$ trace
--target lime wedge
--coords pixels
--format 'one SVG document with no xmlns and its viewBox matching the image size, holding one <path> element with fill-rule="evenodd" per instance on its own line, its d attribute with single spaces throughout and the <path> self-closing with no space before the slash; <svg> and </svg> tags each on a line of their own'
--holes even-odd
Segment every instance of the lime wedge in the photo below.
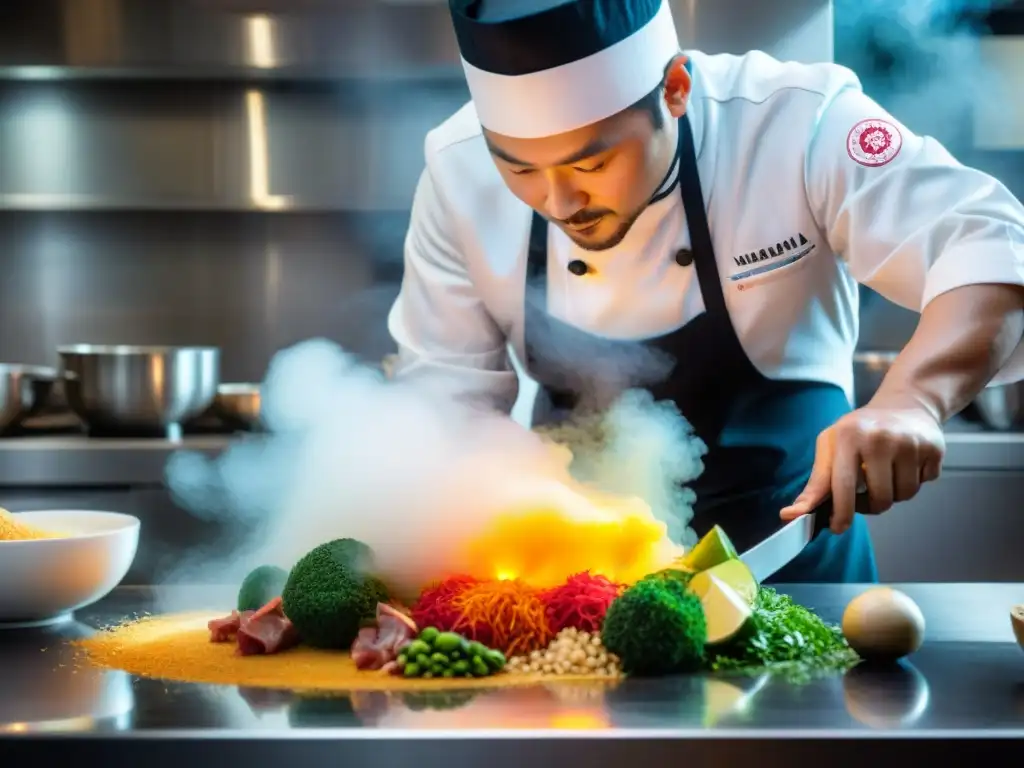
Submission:
<svg viewBox="0 0 1024 768">
<path fill-rule="evenodd" d="M 716 525 L 696 544 L 692 550 L 683 557 L 682 564 L 685 568 L 694 572 L 703 571 L 730 560 L 737 559 L 738 555 L 735 547 L 722 528 Z"/>
<path fill-rule="evenodd" d="M 712 577 L 722 581 L 741 597 L 747 604 L 752 606 L 756 599 L 759 585 L 753 574 L 742 560 L 734 559 L 719 564 L 713 567 L 695 574 L 690 583 L 690 589 L 701 598 L 709 589 Z"/>
<path fill-rule="evenodd" d="M 703 594 L 699 594 L 707 622 L 707 644 L 711 646 L 719 645 L 738 638 L 748 631 L 753 630 L 753 612 L 751 607 L 730 585 L 713 575 L 706 580 L 706 588 Z"/>
</svg>

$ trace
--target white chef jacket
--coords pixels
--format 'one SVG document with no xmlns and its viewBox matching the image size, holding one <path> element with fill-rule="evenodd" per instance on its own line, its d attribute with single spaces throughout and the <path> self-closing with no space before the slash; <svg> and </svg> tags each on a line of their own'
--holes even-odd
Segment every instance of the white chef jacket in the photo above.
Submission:
<svg viewBox="0 0 1024 768">
<path fill-rule="evenodd" d="M 728 311 L 740 341 L 752 363 L 767 378 L 832 382 L 852 397 L 852 357 L 858 334 L 858 282 L 904 307 L 920 311 L 936 296 L 963 285 L 989 283 L 1024 285 L 1024 207 L 997 179 L 959 164 L 937 141 L 913 133 L 864 94 L 855 74 L 840 65 L 780 62 L 759 51 L 740 56 L 687 53 L 693 63 L 693 89 L 688 106 L 709 222 Z M 387 322 L 398 349 L 397 375 L 441 373 L 463 394 L 508 412 L 516 401 L 519 383 L 508 353 L 523 361 L 524 292 L 531 209 L 512 195 L 503 182 L 487 149 L 471 102 L 425 137 L 426 164 L 415 194 L 405 247 L 403 283 Z M 554 317 L 603 337 L 638 339 L 672 332 L 705 310 L 694 267 L 678 265 L 674 254 L 690 242 L 680 195 L 675 192 L 648 207 L 618 246 L 600 253 L 581 250 L 558 227 L 548 226 L 548 310 Z M 886 151 L 871 156 L 856 142 L 865 120 L 888 131 Z M 1009 382 L 1024 378 L 1024 348 L 1022 344 L 994 381 Z M 576 277 L 566 267 L 574 259 L 587 261 L 592 273 Z"/>
</svg>

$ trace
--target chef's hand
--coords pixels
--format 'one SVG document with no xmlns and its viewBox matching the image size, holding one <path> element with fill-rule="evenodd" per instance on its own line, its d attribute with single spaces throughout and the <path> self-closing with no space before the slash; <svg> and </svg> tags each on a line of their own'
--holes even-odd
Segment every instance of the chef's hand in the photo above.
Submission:
<svg viewBox="0 0 1024 768">
<path fill-rule="evenodd" d="M 940 421 L 925 408 L 904 402 L 890 404 L 872 401 L 862 408 L 849 413 L 819 436 L 816 446 L 815 462 L 807 485 L 791 506 L 780 511 L 782 520 L 791 520 L 812 511 L 831 494 L 833 502 L 830 530 L 837 534 L 847 531 L 853 520 L 858 483 L 863 482 L 867 487 L 871 513 L 886 512 L 894 503 L 908 500 L 916 495 L 922 483 L 938 479 L 946 447 Z"/>
</svg>

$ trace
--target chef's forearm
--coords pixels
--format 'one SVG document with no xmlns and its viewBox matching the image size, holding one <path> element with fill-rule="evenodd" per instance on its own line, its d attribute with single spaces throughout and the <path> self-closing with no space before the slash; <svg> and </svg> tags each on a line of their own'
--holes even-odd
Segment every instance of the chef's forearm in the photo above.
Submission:
<svg viewBox="0 0 1024 768">
<path fill-rule="evenodd" d="M 919 405 L 926 408 L 943 423 L 967 406 L 1006 363 L 1024 336 L 1024 287 L 991 284 L 966 286 L 948 292 L 934 299 L 923 311 L 916 331 L 893 365 L 873 399 L 874 403 Z"/>
</svg>

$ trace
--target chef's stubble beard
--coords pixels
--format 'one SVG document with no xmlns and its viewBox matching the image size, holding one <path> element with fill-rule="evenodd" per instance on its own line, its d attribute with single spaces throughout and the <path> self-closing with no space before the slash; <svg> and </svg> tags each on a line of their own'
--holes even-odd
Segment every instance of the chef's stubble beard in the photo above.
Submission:
<svg viewBox="0 0 1024 768">
<path fill-rule="evenodd" d="M 648 198 L 637 210 L 627 217 L 617 230 L 609 237 L 598 243 L 592 243 L 582 242 L 576 239 L 571 231 L 565 230 L 574 243 L 582 249 L 589 252 L 595 252 L 607 250 L 615 247 L 621 243 L 637 220 L 651 204 L 656 190 L 654 190 Z"/>
<path fill-rule="evenodd" d="M 604 240 L 597 243 L 582 242 L 573 236 L 571 232 L 566 231 L 575 244 L 582 249 L 591 252 L 595 252 L 607 250 L 615 247 L 620 244 L 636 221 L 649 205 L 649 202 L 644 204 L 641 208 L 627 218 L 621 226 L 610 236 Z"/>
</svg>

